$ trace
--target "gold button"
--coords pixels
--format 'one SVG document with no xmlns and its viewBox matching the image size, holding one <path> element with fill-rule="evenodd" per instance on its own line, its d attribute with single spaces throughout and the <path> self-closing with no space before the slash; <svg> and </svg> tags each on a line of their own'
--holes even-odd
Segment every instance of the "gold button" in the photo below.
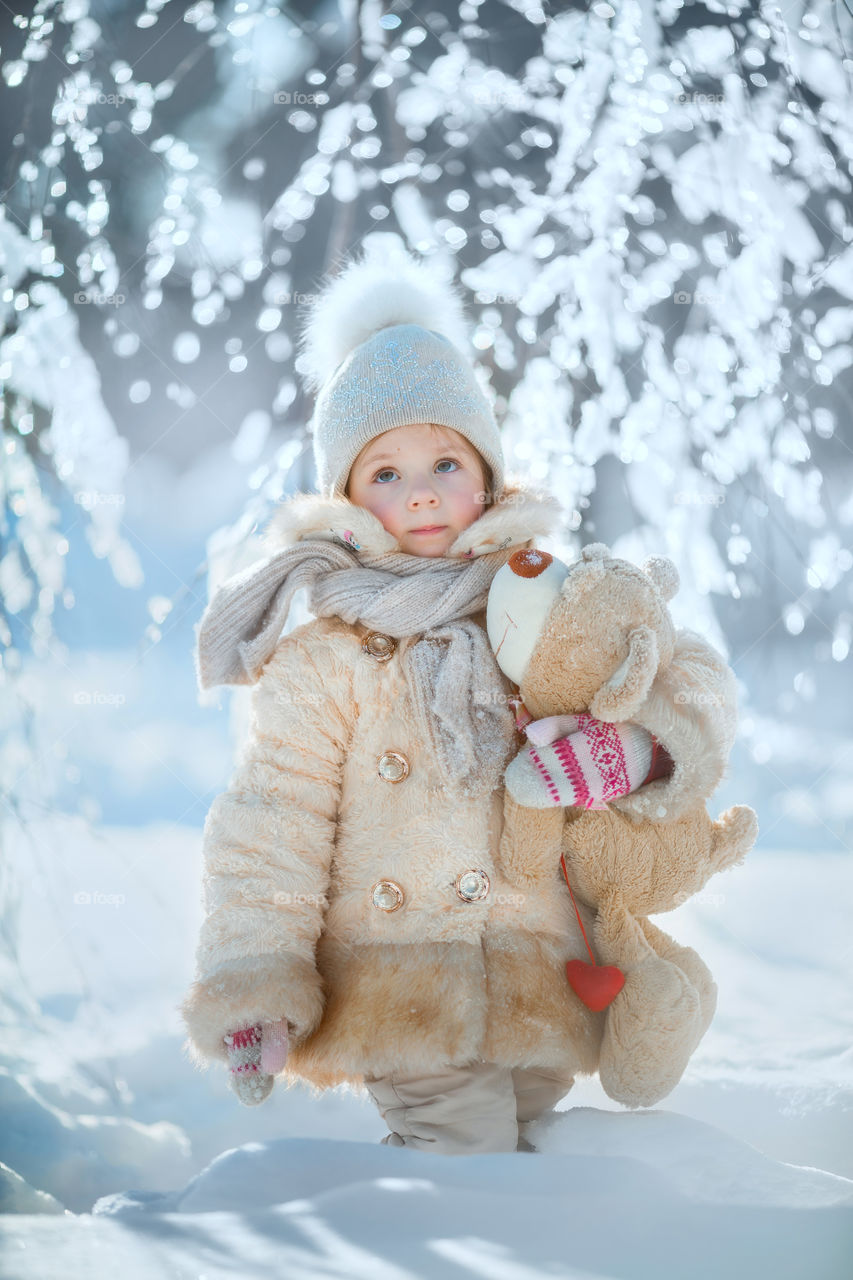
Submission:
<svg viewBox="0 0 853 1280">
<path fill-rule="evenodd" d="M 378 760 L 378 770 L 380 777 L 389 782 L 396 783 L 401 781 L 409 775 L 409 763 L 406 756 L 398 751 L 390 750 L 382 753 Z"/>
<path fill-rule="evenodd" d="M 461 873 L 456 878 L 455 885 L 458 896 L 464 901 L 476 901 L 481 900 L 487 896 L 490 888 L 490 881 L 488 875 L 481 869 L 472 869 Z"/>
<path fill-rule="evenodd" d="M 362 644 L 362 651 L 379 661 L 387 661 L 393 654 L 397 646 L 397 642 L 394 638 L 378 632 L 370 632 L 364 638 Z"/>
<path fill-rule="evenodd" d="M 371 893 L 373 905 L 381 910 L 390 912 L 396 910 L 404 902 L 404 894 L 402 888 L 395 882 L 388 880 L 381 880 L 373 886 Z"/>
</svg>

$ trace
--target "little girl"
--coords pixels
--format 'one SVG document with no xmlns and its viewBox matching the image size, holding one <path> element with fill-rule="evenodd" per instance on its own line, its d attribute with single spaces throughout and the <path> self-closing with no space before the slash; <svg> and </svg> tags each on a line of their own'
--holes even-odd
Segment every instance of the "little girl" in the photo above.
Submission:
<svg viewBox="0 0 853 1280">
<path fill-rule="evenodd" d="M 567 983 L 565 961 L 586 954 L 554 850 L 553 872 L 530 884 L 528 899 L 504 878 L 500 858 L 506 765 L 524 745 L 507 699 L 518 691 L 497 668 L 484 628 L 490 580 L 513 552 L 554 531 L 561 513 L 556 499 L 505 477 L 498 427 L 466 356 L 464 320 L 459 296 L 403 253 L 354 261 L 315 300 L 303 336 L 302 365 L 317 399 L 312 428 L 320 494 L 299 494 L 279 506 L 266 531 L 269 555 L 219 587 L 197 629 L 199 685 L 253 684 L 251 733 L 228 789 L 213 801 L 204 827 L 205 917 L 197 950 L 197 977 L 180 1008 L 189 1034 L 185 1048 L 197 1066 L 222 1059 L 243 1103 L 265 1099 L 277 1074 L 324 1089 L 346 1081 L 365 1086 L 390 1127 L 385 1142 L 452 1154 L 527 1149 L 518 1127 L 553 1107 L 579 1075 L 595 1072 L 604 1016 L 582 1006 Z M 652 739 L 640 726 L 621 725 L 633 789 L 651 780 Z M 311 620 L 283 634 L 294 592 L 305 586 Z M 591 769 L 585 785 L 600 797 L 601 781 Z"/>
</svg>

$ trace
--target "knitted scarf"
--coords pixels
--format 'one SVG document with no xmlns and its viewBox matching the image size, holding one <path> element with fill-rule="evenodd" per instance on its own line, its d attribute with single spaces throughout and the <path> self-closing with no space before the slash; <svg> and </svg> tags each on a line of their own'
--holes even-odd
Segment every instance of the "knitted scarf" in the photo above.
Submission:
<svg viewBox="0 0 853 1280">
<path fill-rule="evenodd" d="M 214 594 L 197 628 L 197 674 L 200 687 L 254 683 L 278 644 L 296 590 L 307 588 L 307 608 L 316 617 L 336 615 L 349 624 L 359 623 L 400 640 L 418 634 L 419 638 L 403 649 L 402 660 L 414 710 L 450 788 L 470 797 L 488 795 L 499 785 L 514 742 L 515 724 L 504 686 L 485 631 L 468 616 L 485 608 L 492 578 L 518 545 L 466 559 L 419 557 L 399 552 L 367 553 L 314 538 L 284 548 L 228 579 Z"/>
</svg>

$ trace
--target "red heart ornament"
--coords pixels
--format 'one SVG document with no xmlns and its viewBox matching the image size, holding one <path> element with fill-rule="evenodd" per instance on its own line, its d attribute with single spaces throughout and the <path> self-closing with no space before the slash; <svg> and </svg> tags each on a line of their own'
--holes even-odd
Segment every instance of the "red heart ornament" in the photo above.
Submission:
<svg viewBox="0 0 853 1280">
<path fill-rule="evenodd" d="M 600 1011 L 606 1008 L 615 998 L 624 986 L 626 976 L 618 967 L 593 964 L 577 959 L 566 962 L 566 970 L 569 983 L 575 993 L 583 1003 L 593 1011 Z"/>
</svg>

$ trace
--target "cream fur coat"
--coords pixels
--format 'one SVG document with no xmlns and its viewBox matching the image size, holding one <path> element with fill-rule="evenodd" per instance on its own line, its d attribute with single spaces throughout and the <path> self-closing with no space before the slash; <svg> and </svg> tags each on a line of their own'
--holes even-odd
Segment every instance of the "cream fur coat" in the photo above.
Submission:
<svg viewBox="0 0 853 1280">
<path fill-rule="evenodd" d="M 253 689 L 251 733 L 227 789 L 214 800 L 204 826 L 204 918 L 196 952 L 196 977 L 180 1008 L 189 1035 L 184 1048 L 196 1066 L 226 1059 L 225 1034 L 243 1025 L 286 1018 L 291 1023 L 291 1050 L 283 1075 L 321 1088 L 395 1071 L 428 1073 L 443 1064 L 462 1065 L 477 1058 L 571 1075 L 596 1072 L 605 1016 L 581 1005 L 566 981 L 565 961 L 587 955 L 559 867 L 559 822 L 543 811 L 541 841 L 533 854 L 523 896 L 518 891 L 518 851 L 504 822 L 503 786 L 487 802 L 445 801 L 442 776 L 417 732 L 400 658 L 410 640 L 402 640 L 384 662 L 362 648 L 368 628 L 332 617 L 310 620 L 284 635 Z M 300 493 L 277 508 L 265 536 L 270 550 L 309 537 L 342 538 L 346 530 L 371 551 L 400 549 L 374 515 L 343 499 Z M 555 499 L 509 480 L 504 502 L 488 510 L 458 538 L 453 553 L 530 545 L 555 529 L 561 512 Z M 706 768 L 696 771 L 667 744 L 697 799 L 707 799 L 721 777 L 720 760 L 730 744 L 711 698 L 693 726 L 689 745 L 705 757 Z M 468 869 L 484 871 L 491 882 L 486 898 L 466 901 L 456 890 L 457 876 Z M 403 905 L 390 912 L 373 905 L 372 888 L 386 878 L 404 891 Z M 409 775 L 394 783 L 379 775 L 377 761 L 387 750 L 404 754 Z M 518 690 L 501 674 L 507 695 Z M 521 734 L 506 763 L 525 742 Z M 485 610 L 474 619 L 485 627 Z"/>
</svg>

